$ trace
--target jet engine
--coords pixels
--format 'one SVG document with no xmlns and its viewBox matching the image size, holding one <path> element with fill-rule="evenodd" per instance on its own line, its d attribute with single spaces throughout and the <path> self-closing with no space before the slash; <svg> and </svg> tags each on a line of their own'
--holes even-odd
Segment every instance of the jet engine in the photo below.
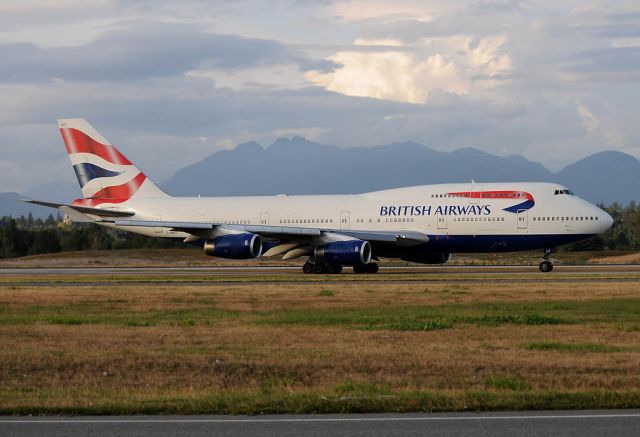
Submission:
<svg viewBox="0 0 640 437">
<path fill-rule="evenodd" d="M 230 259 L 249 259 L 259 257 L 262 252 L 262 242 L 260 236 L 252 233 L 241 233 L 239 234 L 228 234 L 217 237 L 211 240 L 207 240 L 204 245 L 204 250 L 206 255 Z"/>
<path fill-rule="evenodd" d="M 355 240 L 339 241 L 333 242 L 320 246 L 316 247 L 314 254 L 315 261 L 319 263 L 346 265 L 363 265 L 369 263 L 372 255 L 371 246 L 368 241 L 359 240 Z"/>
<path fill-rule="evenodd" d="M 451 257 L 451 253 L 431 253 L 427 254 L 411 255 L 401 257 L 402 260 L 419 263 L 426 264 L 444 264 L 448 262 Z"/>
</svg>

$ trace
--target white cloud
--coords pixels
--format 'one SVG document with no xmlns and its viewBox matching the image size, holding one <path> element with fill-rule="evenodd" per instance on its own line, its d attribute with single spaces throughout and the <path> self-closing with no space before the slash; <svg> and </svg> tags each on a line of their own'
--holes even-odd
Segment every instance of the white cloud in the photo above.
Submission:
<svg viewBox="0 0 640 437">
<path fill-rule="evenodd" d="M 203 2 L 199 0 L 171 1 L 66 0 L 41 2 L 15 1 L 0 3 L 0 49 L 4 59 L 0 73 L 0 155 L 3 159 L 0 186 L 25 188 L 61 177 L 73 178 L 54 124 L 57 116 L 85 116 L 159 180 L 217 150 L 252 140 L 267 145 L 279 135 L 303 135 L 323 143 L 351 146 L 414 140 L 445 151 L 472 145 L 493 153 L 519 153 L 557 168 L 587 154 L 610 148 L 638 154 L 640 139 L 638 84 L 638 24 L 640 8 L 638 1 L 574 0 L 555 2 L 408 0 L 345 0 L 326 2 L 292 0 Z"/>
<path fill-rule="evenodd" d="M 380 99 L 414 103 L 424 103 L 430 90 L 439 89 L 458 94 L 468 93 L 469 83 L 459 73 L 455 65 L 440 54 L 429 56 L 425 61 L 420 61 L 411 53 L 388 51 L 376 53 L 348 52 L 338 52 L 328 59 L 341 65 L 332 72 L 324 73 L 313 71 L 307 73 L 306 77 L 313 82 L 324 87 L 328 90 L 351 96 L 370 97 Z"/>
<path fill-rule="evenodd" d="M 234 90 L 251 89 L 293 89 L 308 86 L 308 82 L 297 66 L 289 64 L 285 65 L 261 66 L 237 71 L 213 70 L 194 70 L 186 73 L 186 77 L 203 78 L 207 78 L 211 80 L 219 87 L 228 87 Z"/>
<path fill-rule="evenodd" d="M 478 44 L 474 47 L 471 39 L 468 39 L 467 44 L 468 55 L 467 55 L 469 66 L 477 71 L 482 72 L 486 77 L 491 78 L 501 75 L 509 74 L 512 70 L 512 63 L 509 55 L 501 51 L 506 43 L 507 37 L 504 33 L 500 35 L 485 37 L 479 40 Z"/>
<path fill-rule="evenodd" d="M 512 64 L 509 56 L 502 50 L 506 42 L 506 35 L 496 35 L 475 40 L 469 37 L 455 37 L 425 38 L 410 50 L 394 51 L 393 46 L 407 48 L 399 40 L 389 39 L 378 40 L 372 39 L 357 39 L 354 46 L 366 46 L 375 45 L 386 46 L 387 50 L 375 52 L 359 51 L 341 51 L 327 58 L 340 66 L 329 72 L 308 72 L 306 76 L 309 80 L 331 91 L 338 92 L 344 95 L 366 97 L 419 104 L 427 101 L 430 93 L 435 90 L 461 95 L 469 94 L 475 86 L 479 89 L 493 88 L 496 84 L 494 80 L 512 72 Z"/>
<path fill-rule="evenodd" d="M 408 16 L 415 17 L 428 22 L 432 17 L 431 11 L 426 2 L 419 0 L 413 0 L 400 2 L 388 0 L 352 0 L 337 2 L 330 6 L 334 14 L 347 21 L 355 21 L 364 20 L 376 17 L 397 16 Z"/>
<path fill-rule="evenodd" d="M 401 47 L 405 45 L 401 40 L 397 39 L 379 39 L 361 38 L 357 38 L 354 43 L 354 45 L 367 46 L 382 46 L 397 47 Z"/>
</svg>

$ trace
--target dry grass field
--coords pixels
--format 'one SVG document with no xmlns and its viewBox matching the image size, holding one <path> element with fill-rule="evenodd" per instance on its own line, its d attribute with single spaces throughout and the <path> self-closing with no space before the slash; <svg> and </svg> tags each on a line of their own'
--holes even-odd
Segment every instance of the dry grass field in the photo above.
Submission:
<svg viewBox="0 0 640 437">
<path fill-rule="evenodd" d="M 322 282 L 336 277 L 313 275 L 317 282 L 214 285 L 151 285 L 122 281 L 102 286 L 20 285 L 30 277 L 13 277 L 11 283 L 0 284 L 0 414 L 81 413 L 92 414 L 157 413 L 204 413 L 323 412 L 640 407 L 640 276 L 603 279 L 597 275 L 575 283 L 556 273 L 538 282 L 520 282 L 517 274 L 508 282 L 448 282 L 446 277 L 425 282 L 398 283 L 393 275 L 378 275 L 376 283 Z"/>
</svg>

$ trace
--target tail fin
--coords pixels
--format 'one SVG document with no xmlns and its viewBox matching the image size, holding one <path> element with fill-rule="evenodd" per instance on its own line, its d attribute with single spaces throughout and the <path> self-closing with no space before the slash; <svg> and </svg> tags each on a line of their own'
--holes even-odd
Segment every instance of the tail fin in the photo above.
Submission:
<svg viewBox="0 0 640 437">
<path fill-rule="evenodd" d="M 67 151 L 80 185 L 84 199 L 74 200 L 74 205 L 93 207 L 104 204 L 117 204 L 125 202 L 133 198 L 168 197 L 168 195 L 149 179 L 105 138 L 84 119 L 60 119 L 58 123 Z"/>
</svg>

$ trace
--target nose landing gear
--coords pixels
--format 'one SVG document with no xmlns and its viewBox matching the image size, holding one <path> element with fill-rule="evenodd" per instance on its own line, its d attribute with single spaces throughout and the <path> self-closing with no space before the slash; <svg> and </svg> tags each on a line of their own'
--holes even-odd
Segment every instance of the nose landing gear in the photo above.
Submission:
<svg viewBox="0 0 640 437">
<path fill-rule="evenodd" d="M 544 273 L 547 273 L 552 271 L 554 266 L 551 259 L 551 255 L 555 252 L 555 248 L 545 248 L 544 251 L 543 260 L 539 265 L 539 270 Z"/>
</svg>

